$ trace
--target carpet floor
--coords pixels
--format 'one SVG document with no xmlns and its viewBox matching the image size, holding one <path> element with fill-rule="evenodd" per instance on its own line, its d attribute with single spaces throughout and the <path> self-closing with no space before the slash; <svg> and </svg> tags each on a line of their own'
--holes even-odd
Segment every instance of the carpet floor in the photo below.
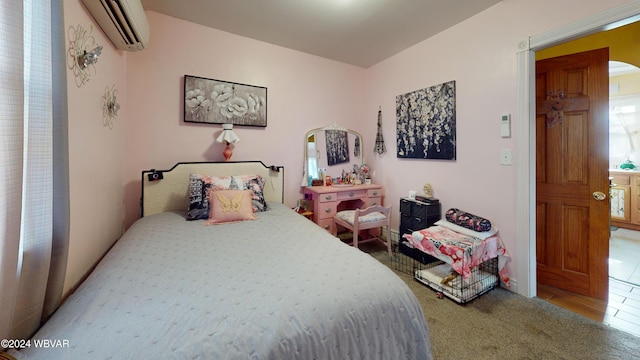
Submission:
<svg viewBox="0 0 640 360">
<path fill-rule="evenodd" d="M 459 304 L 447 298 L 439 299 L 433 290 L 414 280 L 411 275 L 395 270 L 390 264 L 388 254 L 382 249 L 371 249 L 370 254 L 393 270 L 410 288 L 416 295 L 423 309 L 430 331 L 433 355 L 436 360 L 461 359 L 609 359 L 640 359 L 640 338 L 584 317 L 537 298 L 528 298 L 501 288 L 495 289 L 464 305 Z"/>
</svg>

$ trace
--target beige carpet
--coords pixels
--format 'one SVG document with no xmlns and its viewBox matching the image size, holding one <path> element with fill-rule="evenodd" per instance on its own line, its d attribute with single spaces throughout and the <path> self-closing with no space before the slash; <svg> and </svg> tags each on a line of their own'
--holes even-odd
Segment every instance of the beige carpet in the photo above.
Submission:
<svg viewBox="0 0 640 360">
<path fill-rule="evenodd" d="M 464 305 L 460 305 L 449 299 L 439 299 L 434 291 L 415 281 L 412 276 L 394 270 L 408 285 L 416 295 L 421 304 L 430 328 L 433 354 L 436 360 L 461 359 L 626 359 L 640 359 L 640 338 L 591 320 L 536 298 L 531 299 L 500 288 L 494 290 Z M 389 266 L 388 254 L 382 249 L 372 248 L 368 252 L 383 263 Z"/>
</svg>

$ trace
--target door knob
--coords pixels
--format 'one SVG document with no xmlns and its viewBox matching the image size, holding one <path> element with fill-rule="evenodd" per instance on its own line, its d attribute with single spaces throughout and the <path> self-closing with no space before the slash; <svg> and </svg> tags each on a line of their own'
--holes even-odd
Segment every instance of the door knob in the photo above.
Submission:
<svg viewBox="0 0 640 360">
<path fill-rule="evenodd" d="M 601 201 L 605 199 L 606 198 L 606 194 L 602 192 L 598 191 L 594 192 L 593 191 L 592 195 L 595 200 Z"/>
</svg>

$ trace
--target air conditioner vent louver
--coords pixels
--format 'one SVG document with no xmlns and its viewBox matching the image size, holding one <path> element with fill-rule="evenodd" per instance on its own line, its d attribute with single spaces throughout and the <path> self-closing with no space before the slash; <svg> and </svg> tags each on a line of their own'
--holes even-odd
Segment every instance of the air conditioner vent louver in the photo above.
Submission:
<svg viewBox="0 0 640 360">
<path fill-rule="evenodd" d="M 112 20 L 117 29 L 127 44 L 133 44 L 139 41 L 137 39 L 128 29 L 132 26 L 123 15 L 119 2 L 115 1 L 101 1 L 105 8 L 105 9 Z"/>
<path fill-rule="evenodd" d="M 117 49 L 131 51 L 137 51 L 145 48 L 148 42 L 149 36 L 149 26 L 141 4 L 140 0 L 82 0 L 85 5 L 98 24 Z"/>
</svg>

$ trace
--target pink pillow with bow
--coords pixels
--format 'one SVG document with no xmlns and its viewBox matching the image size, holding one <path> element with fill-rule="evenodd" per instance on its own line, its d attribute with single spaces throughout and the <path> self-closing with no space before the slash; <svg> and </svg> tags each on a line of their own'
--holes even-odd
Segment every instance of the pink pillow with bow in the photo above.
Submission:
<svg viewBox="0 0 640 360">
<path fill-rule="evenodd" d="M 210 209 L 210 214 L 209 219 L 205 224 L 210 225 L 256 219 L 251 201 L 252 197 L 252 190 L 213 190 L 208 192 L 208 198 Z"/>
</svg>

